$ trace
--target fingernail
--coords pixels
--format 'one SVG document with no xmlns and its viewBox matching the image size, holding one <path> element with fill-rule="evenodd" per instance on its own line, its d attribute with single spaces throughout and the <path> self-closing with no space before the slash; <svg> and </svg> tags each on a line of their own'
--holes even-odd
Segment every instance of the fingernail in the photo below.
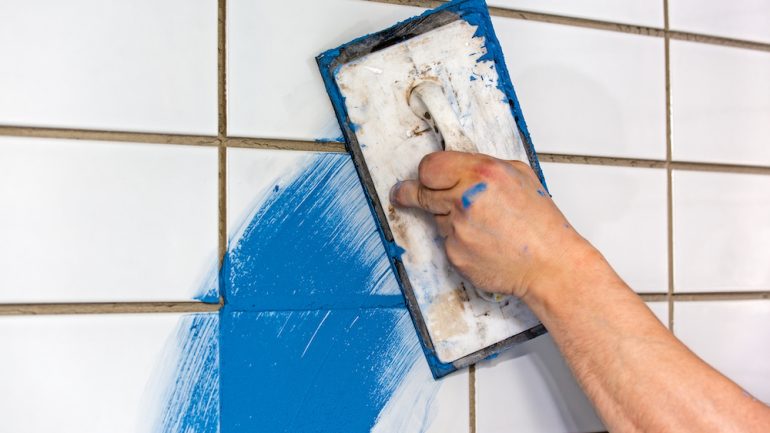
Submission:
<svg viewBox="0 0 770 433">
<path fill-rule="evenodd" d="M 389 199 L 392 204 L 397 204 L 396 196 L 401 186 L 402 182 L 403 181 L 399 181 L 395 184 L 394 184 L 390 190 L 389 195 Z"/>
</svg>

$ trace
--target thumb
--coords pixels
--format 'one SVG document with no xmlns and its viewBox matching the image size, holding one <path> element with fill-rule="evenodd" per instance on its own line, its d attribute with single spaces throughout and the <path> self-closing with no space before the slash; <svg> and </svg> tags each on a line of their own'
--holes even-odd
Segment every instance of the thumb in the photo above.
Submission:
<svg viewBox="0 0 770 433">
<path fill-rule="evenodd" d="M 390 194 L 390 202 L 397 207 L 416 208 L 422 209 L 434 214 L 448 214 L 452 208 L 451 193 L 447 190 L 433 190 L 428 188 L 421 184 L 416 180 L 407 180 L 396 183 L 391 189 Z"/>
</svg>

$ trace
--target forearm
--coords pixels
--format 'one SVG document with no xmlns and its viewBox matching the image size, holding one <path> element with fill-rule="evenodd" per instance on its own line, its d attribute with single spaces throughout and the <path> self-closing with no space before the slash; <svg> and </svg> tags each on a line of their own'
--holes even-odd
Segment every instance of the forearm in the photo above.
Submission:
<svg viewBox="0 0 770 433">
<path fill-rule="evenodd" d="M 663 326 L 641 300 L 615 273 L 597 251 L 586 247 L 560 272 L 554 272 L 551 278 L 545 279 L 526 294 L 525 300 L 546 326 L 584 389 L 611 431 L 697 431 L 766 429 L 770 422 L 767 408 L 746 394 L 736 385 L 696 357 Z"/>
</svg>

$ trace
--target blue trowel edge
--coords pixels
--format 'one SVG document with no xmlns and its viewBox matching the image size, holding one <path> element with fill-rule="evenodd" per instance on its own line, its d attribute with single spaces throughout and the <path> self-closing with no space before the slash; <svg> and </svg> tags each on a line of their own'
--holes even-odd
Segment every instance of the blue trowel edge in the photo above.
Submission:
<svg viewBox="0 0 770 433">
<path fill-rule="evenodd" d="M 352 157 L 366 194 L 370 208 L 378 222 L 378 230 L 386 248 L 391 266 L 398 277 L 400 287 L 419 337 L 426 358 L 434 378 L 440 378 L 456 370 L 494 356 L 508 348 L 547 332 L 544 327 L 540 324 L 479 351 L 449 363 L 440 361 L 433 346 L 403 265 L 400 260 L 400 249 L 395 243 L 382 207 L 379 202 L 355 133 L 356 126 L 350 121 L 342 94 L 334 78 L 336 72 L 341 65 L 366 54 L 403 41 L 458 19 L 462 19 L 478 28 L 474 36 L 485 38 L 487 53 L 478 61 L 493 61 L 498 72 L 498 87 L 507 97 L 513 117 L 519 129 L 530 164 L 543 186 L 547 187 L 520 105 L 511 82 L 499 41 L 495 34 L 485 0 L 455 0 L 399 23 L 382 31 L 363 36 L 333 49 L 327 50 L 316 57 L 317 63 L 349 151 Z"/>
</svg>

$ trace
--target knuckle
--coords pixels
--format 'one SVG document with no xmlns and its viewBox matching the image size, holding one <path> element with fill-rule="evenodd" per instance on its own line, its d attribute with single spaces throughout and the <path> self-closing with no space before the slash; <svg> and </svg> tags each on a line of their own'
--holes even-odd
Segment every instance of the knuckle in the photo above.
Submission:
<svg viewBox="0 0 770 433">
<path fill-rule="evenodd" d="M 440 152 L 435 152 L 429 154 L 422 158 L 419 164 L 418 169 L 418 174 L 419 180 L 423 183 L 432 176 L 434 168 L 436 161 L 440 156 Z"/>
</svg>

